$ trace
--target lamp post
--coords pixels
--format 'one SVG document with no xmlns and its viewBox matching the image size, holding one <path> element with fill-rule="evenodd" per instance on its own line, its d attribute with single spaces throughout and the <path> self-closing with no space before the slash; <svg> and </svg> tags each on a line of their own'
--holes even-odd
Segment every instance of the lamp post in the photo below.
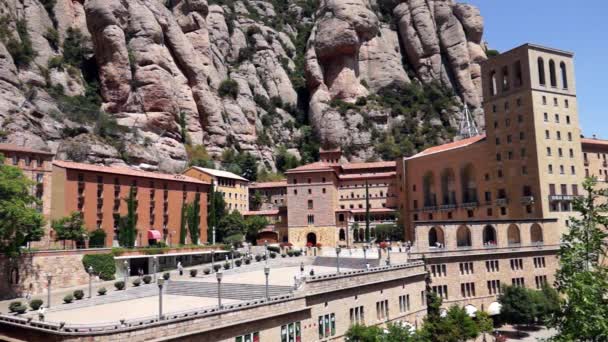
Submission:
<svg viewBox="0 0 608 342">
<path fill-rule="evenodd" d="M 265 280 L 265 291 L 266 299 L 268 302 L 269 298 L 269 279 L 270 267 L 267 265 L 266 264 L 264 268 Z"/>
<path fill-rule="evenodd" d="M 125 290 L 127 289 L 128 285 L 129 269 L 129 264 L 127 260 L 125 260 L 123 264 L 124 266 L 124 272 L 125 272 L 124 276 Z"/>
<path fill-rule="evenodd" d="M 91 266 L 88 267 L 89 281 L 89 291 L 88 298 L 91 298 L 92 296 L 92 283 L 93 267 Z"/>
<path fill-rule="evenodd" d="M 222 308 L 221 299 L 221 282 L 223 274 L 223 273 L 220 268 L 216 273 L 216 277 L 218 285 L 218 309 L 220 309 Z"/>
<path fill-rule="evenodd" d="M 211 270 L 213 273 L 214 269 L 214 258 L 215 252 L 213 249 L 211 252 L 211 265 L 212 263 L 211 267 L 212 265 Z"/>
<path fill-rule="evenodd" d="M 265 263 L 268 264 L 268 240 L 265 240 L 264 244 L 265 248 Z"/>
<path fill-rule="evenodd" d="M 366 257 L 367 250 L 367 246 L 365 243 L 363 246 L 364 261 L 366 265 L 367 263 L 367 255 Z"/>
<path fill-rule="evenodd" d="M 387 265 L 390 266 L 391 264 L 391 260 L 390 256 L 391 248 L 389 245 L 387 248 Z"/>
<path fill-rule="evenodd" d="M 157 263 L 158 261 L 157 256 L 153 256 L 153 268 L 154 280 L 156 283 L 157 279 Z"/>
<path fill-rule="evenodd" d="M 46 279 L 47 277 L 47 308 L 50 308 L 51 306 L 51 290 L 52 276 L 51 274 L 47 274 Z"/>
<path fill-rule="evenodd" d="M 231 265 L 232 267 L 230 268 L 234 269 L 234 246 L 231 246 Z"/>
<path fill-rule="evenodd" d="M 339 247 L 336 247 L 336 263 L 337 271 L 338 275 L 340 273 L 339 256 L 339 255 L 341 251 L 341 247 L 337 246 Z"/>
<path fill-rule="evenodd" d="M 216 229 L 214 225 L 212 228 L 212 244 L 215 245 L 216 243 Z"/>
<path fill-rule="evenodd" d="M 164 283 L 164 279 L 163 278 L 159 278 L 157 281 L 157 283 L 159 290 L 159 320 L 161 320 L 163 319 L 162 302 L 162 291 Z"/>
</svg>

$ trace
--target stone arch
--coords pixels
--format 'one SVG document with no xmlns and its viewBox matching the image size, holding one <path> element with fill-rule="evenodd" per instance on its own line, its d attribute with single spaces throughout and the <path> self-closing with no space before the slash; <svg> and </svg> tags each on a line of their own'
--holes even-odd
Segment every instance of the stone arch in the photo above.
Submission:
<svg viewBox="0 0 608 342">
<path fill-rule="evenodd" d="M 478 201 L 477 194 L 477 190 L 475 169 L 472 163 L 467 163 L 461 171 L 461 182 L 463 194 L 462 199 L 463 203 L 472 203 Z"/>
<path fill-rule="evenodd" d="M 509 90 L 510 86 L 510 81 L 509 68 L 508 66 L 504 66 L 502 69 L 502 76 L 501 74 L 502 80 L 502 90 L 505 91 Z"/>
<path fill-rule="evenodd" d="M 364 228 L 360 228 L 359 231 L 359 241 L 364 242 L 365 240 L 365 230 Z"/>
<path fill-rule="evenodd" d="M 561 62 L 560 64 L 560 68 L 562 81 L 562 85 L 563 89 L 568 89 L 568 80 L 566 66 L 564 62 Z"/>
<path fill-rule="evenodd" d="M 538 66 L 538 70 L 539 80 L 540 85 L 546 85 L 546 79 L 544 65 L 544 61 L 542 57 L 539 57 L 537 61 Z"/>
<path fill-rule="evenodd" d="M 490 78 L 490 88 L 489 90 L 491 95 L 493 96 L 497 94 L 497 86 L 496 73 L 495 71 L 491 71 L 489 78 Z"/>
<path fill-rule="evenodd" d="M 557 87 L 557 79 L 555 63 L 553 59 L 552 58 L 549 62 L 549 63 L 550 83 L 551 87 Z"/>
<path fill-rule="evenodd" d="M 314 246 L 317 244 L 317 237 L 315 233 L 311 232 L 307 234 L 307 244 L 311 243 L 313 247 Z"/>
<path fill-rule="evenodd" d="M 530 233 L 530 238 L 532 243 L 542 243 L 544 242 L 543 235 L 542 227 L 538 224 L 536 223 L 531 226 Z"/>
<path fill-rule="evenodd" d="M 510 245 L 517 245 L 521 243 L 520 231 L 519 227 L 515 224 L 510 224 L 507 231 L 508 243 Z"/>
<path fill-rule="evenodd" d="M 468 247 L 472 246 L 471 234 L 470 229 L 465 225 L 461 225 L 457 230 L 457 247 Z"/>
<path fill-rule="evenodd" d="M 436 202 L 435 183 L 434 175 L 432 171 L 425 172 L 423 179 L 423 190 L 424 202 L 424 206 L 428 207 L 431 206 L 436 206 Z"/>
<path fill-rule="evenodd" d="M 483 235 L 482 233 L 483 240 L 483 244 L 486 245 L 495 245 L 497 244 L 497 240 L 496 229 L 491 225 L 486 225 L 483 230 Z"/>
<path fill-rule="evenodd" d="M 445 246 L 444 234 L 443 230 L 439 227 L 433 227 L 429 230 L 428 234 L 428 238 L 429 246 L 432 247 L 437 247 L 439 242 L 442 246 Z"/>
<path fill-rule="evenodd" d="M 339 240 L 341 241 L 345 241 L 346 239 L 346 234 L 344 229 L 340 229 L 339 234 Z"/>
<path fill-rule="evenodd" d="M 456 185 L 455 174 L 452 168 L 445 168 L 441 174 L 441 187 L 443 199 L 442 203 L 443 205 L 456 204 Z"/>
</svg>

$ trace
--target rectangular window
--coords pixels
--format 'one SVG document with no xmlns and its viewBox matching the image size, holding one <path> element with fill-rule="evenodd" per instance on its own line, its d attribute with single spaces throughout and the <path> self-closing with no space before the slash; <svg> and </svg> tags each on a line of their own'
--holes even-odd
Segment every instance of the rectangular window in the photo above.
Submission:
<svg viewBox="0 0 608 342">
<path fill-rule="evenodd" d="M 533 259 L 535 269 L 536 268 L 545 268 L 546 266 L 545 257 L 534 257 Z"/>
<path fill-rule="evenodd" d="M 489 272 L 494 273 L 499 272 L 499 261 L 497 260 L 489 260 L 487 261 L 486 262 L 486 268 L 487 272 Z"/>
<path fill-rule="evenodd" d="M 570 116 L 566 116 L 566 123 L 569 124 L 570 124 Z"/>
<path fill-rule="evenodd" d="M 548 113 L 544 113 L 543 115 L 545 123 L 546 122 L 550 121 L 548 119 Z"/>
<path fill-rule="evenodd" d="M 432 286 L 432 291 L 438 295 L 441 298 L 445 300 L 449 299 L 448 298 L 448 289 L 447 285 L 439 285 L 435 286 Z"/>
<path fill-rule="evenodd" d="M 443 277 L 447 276 L 447 265 L 445 264 L 435 264 L 431 265 L 431 272 L 433 277 Z"/>
<path fill-rule="evenodd" d="M 545 137 L 546 139 L 550 139 L 550 134 L 549 130 L 545 130 Z"/>
<path fill-rule="evenodd" d="M 510 265 L 512 270 L 523 270 L 523 259 L 519 258 L 517 259 L 510 259 Z"/>
<path fill-rule="evenodd" d="M 247 334 L 239 336 L 238 335 L 235 339 L 235 342 L 260 342 L 259 332 L 256 332 Z"/>
<path fill-rule="evenodd" d="M 555 114 L 555 118 L 554 119 L 555 123 L 559 123 L 560 122 L 559 115 L 560 114 Z"/>
<path fill-rule="evenodd" d="M 489 280 L 491 281 L 487 281 L 488 292 L 491 296 L 492 295 L 500 294 L 501 292 L 500 280 Z"/>
<path fill-rule="evenodd" d="M 547 276 L 545 275 L 541 275 L 539 276 L 535 276 L 536 289 L 541 289 L 546 286 L 547 286 L 548 282 L 547 281 Z"/>
<path fill-rule="evenodd" d="M 365 324 L 364 310 L 364 306 L 357 306 L 359 307 L 350 308 L 350 321 L 351 325 L 361 324 L 361 325 Z"/>
<path fill-rule="evenodd" d="M 327 338 L 336 335 L 335 313 L 325 314 L 327 315 L 318 316 L 318 330 L 320 339 Z"/>
<path fill-rule="evenodd" d="M 298 342 L 302 341 L 301 325 L 300 321 L 281 326 L 281 342 Z"/>
<path fill-rule="evenodd" d="M 520 277 L 518 278 L 512 278 L 512 285 L 514 286 L 525 287 L 524 277 Z"/>
<path fill-rule="evenodd" d="M 399 298 L 400 312 L 403 313 L 408 312 L 410 309 L 410 297 L 408 293 L 407 295 L 403 295 L 399 296 Z"/>
<path fill-rule="evenodd" d="M 310 225 L 314 224 L 314 215 L 308 215 L 308 224 Z"/>
<path fill-rule="evenodd" d="M 381 300 L 383 301 L 376 302 L 377 316 L 377 320 L 381 321 L 390 319 L 389 318 L 389 313 L 388 300 Z"/>
<path fill-rule="evenodd" d="M 472 283 L 461 283 L 461 297 L 466 298 L 475 297 L 475 284 L 471 282 Z"/>
<path fill-rule="evenodd" d="M 472 274 L 474 273 L 473 266 L 473 262 L 463 262 L 459 264 L 460 272 L 461 275 L 467 275 Z"/>
<path fill-rule="evenodd" d="M 308 200 L 308 209 L 313 209 L 313 200 Z"/>
</svg>

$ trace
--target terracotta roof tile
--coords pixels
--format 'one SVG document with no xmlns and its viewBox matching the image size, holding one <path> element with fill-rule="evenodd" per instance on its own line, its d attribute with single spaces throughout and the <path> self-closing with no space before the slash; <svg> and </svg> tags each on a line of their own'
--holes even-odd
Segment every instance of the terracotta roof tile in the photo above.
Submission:
<svg viewBox="0 0 608 342">
<path fill-rule="evenodd" d="M 281 181 L 267 182 L 259 182 L 251 183 L 249 186 L 250 189 L 274 188 L 286 187 L 287 185 L 287 181 L 285 180 L 279 180 Z"/>
<path fill-rule="evenodd" d="M 480 135 L 465 139 L 449 143 L 428 148 L 421 152 L 407 159 L 409 159 L 424 156 L 437 153 L 455 149 L 460 148 L 474 144 L 485 139 L 486 138 L 485 133 L 484 135 Z"/>
<path fill-rule="evenodd" d="M 39 154 L 50 155 L 54 155 L 54 153 L 47 151 L 38 150 L 12 144 L 0 143 L 0 151 L 18 152 L 27 153 Z"/>
<path fill-rule="evenodd" d="M 55 166 L 69 169 L 96 172 L 112 174 L 126 175 L 127 176 L 148 178 L 175 181 L 203 184 L 210 184 L 210 183 L 201 181 L 194 178 L 178 174 L 167 174 L 145 171 L 124 167 L 119 167 L 88 164 L 57 160 L 52 163 Z"/>
<path fill-rule="evenodd" d="M 396 177 L 396 171 L 393 171 L 389 172 L 369 173 L 347 174 L 343 174 L 339 176 L 340 181 L 341 180 L 348 180 L 367 179 L 388 178 L 392 177 Z"/>
<path fill-rule="evenodd" d="M 214 177 L 218 177 L 238 180 L 248 182 L 248 180 L 240 176 L 228 171 L 206 168 L 195 166 L 191 168 L 201 172 L 206 173 Z"/>
<path fill-rule="evenodd" d="M 333 171 L 333 169 L 329 163 L 323 162 L 317 161 L 319 162 L 316 162 L 300 166 L 293 169 L 287 170 L 286 174 L 287 173 L 297 172 L 318 171 Z"/>
<path fill-rule="evenodd" d="M 607 146 L 608 148 L 608 140 L 599 139 L 593 138 L 582 138 L 581 141 L 582 144 L 594 145 L 603 146 Z"/>
<path fill-rule="evenodd" d="M 349 163 L 341 165 L 342 169 L 346 170 L 367 169 L 396 167 L 396 162 L 394 161 L 381 161 L 380 162 L 376 162 L 354 163 Z"/>
</svg>

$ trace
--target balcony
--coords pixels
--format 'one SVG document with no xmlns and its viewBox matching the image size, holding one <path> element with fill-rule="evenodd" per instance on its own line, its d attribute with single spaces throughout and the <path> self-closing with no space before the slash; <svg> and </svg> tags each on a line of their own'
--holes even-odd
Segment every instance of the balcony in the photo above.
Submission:
<svg viewBox="0 0 608 342">
<path fill-rule="evenodd" d="M 499 206 L 506 206 L 508 203 L 508 199 L 506 198 L 500 198 L 496 199 L 496 205 Z"/>
<path fill-rule="evenodd" d="M 436 211 L 437 209 L 437 207 L 435 206 L 424 206 L 422 210 L 425 211 Z"/>
<path fill-rule="evenodd" d="M 475 201 L 476 202 L 467 202 L 462 204 L 462 207 L 466 209 L 472 209 L 478 207 L 479 203 Z"/>
<path fill-rule="evenodd" d="M 555 195 L 549 195 L 549 201 L 553 202 L 558 201 L 572 201 L 581 196 L 573 195 L 557 195 L 553 194 Z"/>
<path fill-rule="evenodd" d="M 529 205 L 534 203 L 534 197 L 532 196 L 523 196 L 521 199 L 521 203 L 524 205 Z"/>
<path fill-rule="evenodd" d="M 455 204 L 445 204 L 440 206 L 439 205 L 439 210 L 442 211 L 449 211 L 453 210 L 457 208 L 457 205 Z"/>
</svg>

